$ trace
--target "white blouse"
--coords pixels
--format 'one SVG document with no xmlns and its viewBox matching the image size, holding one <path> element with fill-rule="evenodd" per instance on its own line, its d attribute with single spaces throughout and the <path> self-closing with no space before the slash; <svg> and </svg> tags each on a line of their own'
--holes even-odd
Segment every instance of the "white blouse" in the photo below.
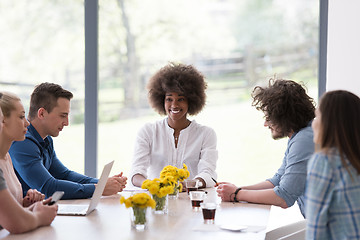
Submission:
<svg viewBox="0 0 360 240">
<path fill-rule="evenodd" d="M 215 170 L 218 157 L 218 152 L 216 148 L 217 140 L 215 131 L 209 127 L 198 124 L 193 120 L 189 126 L 181 131 L 178 140 L 177 148 L 176 149 L 173 135 L 175 130 L 168 126 L 167 118 L 153 123 L 149 123 L 142 127 L 137 135 L 130 179 L 136 174 L 140 174 L 149 179 L 158 178 L 162 169 L 168 165 L 173 165 L 181 169 L 184 162 L 187 166 L 190 173 L 189 180 L 198 177 L 203 178 L 208 188 L 216 183 L 210 178 L 216 179 L 217 176 Z"/>
</svg>

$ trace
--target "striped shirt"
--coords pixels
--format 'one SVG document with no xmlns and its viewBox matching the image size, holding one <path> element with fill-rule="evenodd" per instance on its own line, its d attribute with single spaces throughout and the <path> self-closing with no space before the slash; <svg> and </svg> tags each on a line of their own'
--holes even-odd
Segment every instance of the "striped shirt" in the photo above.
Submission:
<svg viewBox="0 0 360 240">
<path fill-rule="evenodd" d="M 320 152 L 313 155 L 308 165 L 307 183 L 305 196 L 306 202 L 306 214 L 307 222 L 306 239 L 324 239 L 328 240 L 333 239 L 339 240 L 346 239 L 360 239 L 360 177 L 348 161 L 348 168 L 351 172 L 351 176 L 341 162 L 339 154 L 326 155 Z"/>
</svg>

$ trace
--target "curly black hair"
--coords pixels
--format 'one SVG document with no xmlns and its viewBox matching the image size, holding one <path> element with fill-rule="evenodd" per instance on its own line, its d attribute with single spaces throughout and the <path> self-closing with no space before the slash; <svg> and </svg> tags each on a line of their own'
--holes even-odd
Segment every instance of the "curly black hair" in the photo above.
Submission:
<svg viewBox="0 0 360 240">
<path fill-rule="evenodd" d="M 190 65 L 170 63 L 162 68 L 152 76 L 147 85 L 149 105 L 162 115 L 166 115 L 166 111 L 164 107 L 165 95 L 168 92 L 175 92 L 183 95 L 187 98 L 188 104 L 188 115 L 196 115 L 202 110 L 205 105 L 206 99 L 206 95 L 205 91 L 207 87 L 207 83 L 205 82 L 204 77 L 196 68 Z"/>
<path fill-rule="evenodd" d="M 297 132 L 301 129 L 307 126 L 310 121 L 315 118 L 315 104 L 313 99 L 307 95 L 305 88 L 303 85 L 291 80 L 277 79 L 269 79 L 269 86 L 265 88 L 259 86 L 255 87 L 252 93 L 253 101 L 252 105 L 256 107 L 256 109 L 264 112 L 265 118 L 273 124 L 277 126 L 285 133 Z"/>
</svg>

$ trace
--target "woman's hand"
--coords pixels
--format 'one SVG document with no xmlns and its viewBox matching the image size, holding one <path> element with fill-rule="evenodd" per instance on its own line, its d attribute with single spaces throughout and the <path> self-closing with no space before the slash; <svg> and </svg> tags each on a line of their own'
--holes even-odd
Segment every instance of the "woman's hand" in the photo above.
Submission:
<svg viewBox="0 0 360 240">
<path fill-rule="evenodd" d="M 27 192 L 26 196 L 23 199 L 23 207 L 28 207 L 34 203 L 40 201 L 44 200 L 45 196 L 45 195 L 35 189 L 29 189 Z"/>
<path fill-rule="evenodd" d="M 58 206 L 57 204 L 51 205 L 52 206 L 47 205 L 43 205 L 45 204 L 38 202 L 33 205 L 33 210 L 32 208 L 33 213 L 37 216 L 39 226 L 46 226 L 51 224 L 57 214 Z"/>
</svg>

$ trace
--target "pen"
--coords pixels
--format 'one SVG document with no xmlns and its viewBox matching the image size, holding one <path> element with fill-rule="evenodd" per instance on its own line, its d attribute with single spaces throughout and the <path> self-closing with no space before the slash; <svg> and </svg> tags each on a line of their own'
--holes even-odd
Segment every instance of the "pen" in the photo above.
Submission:
<svg viewBox="0 0 360 240">
<path fill-rule="evenodd" d="M 215 183 L 215 187 L 219 185 L 215 179 L 211 177 L 211 178 Z"/>
<path fill-rule="evenodd" d="M 200 189 L 196 190 L 199 191 L 205 192 L 205 194 L 208 194 L 208 192 L 204 190 Z"/>
</svg>

